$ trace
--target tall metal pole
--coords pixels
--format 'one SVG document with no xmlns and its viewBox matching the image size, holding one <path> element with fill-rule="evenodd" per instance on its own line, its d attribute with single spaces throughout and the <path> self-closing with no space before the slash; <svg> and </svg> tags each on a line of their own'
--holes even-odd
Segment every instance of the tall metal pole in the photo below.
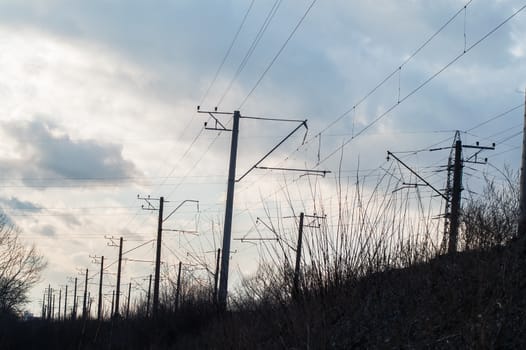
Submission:
<svg viewBox="0 0 526 350">
<path fill-rule="evenodd" d="M 52 305 L 51 320 L 54 320 L 55 310 L 55 293 L 53 293 L 52 296 Z"/>
<path fill-rule="evenodd" d="M 217 251 L 216 261 L 216 265 L 214 277 L 214 284 L 213 299 L 213 303 L 216 304 L 217 304 L 218 300 L 217 299 L 218 290 L 219 272 L 220 260 L 221 254 L 221 250 L 220 247 Z"/>
<path fill-rule="evenodd" d="M 525 97 L 524 118 L 523 133 L 522 156 L 521 164 L 520 185 L 519 213 L 518 232 L 518 236 L 521 237 L 526 236 L 526 172 L 526 110 L 526 89 L 525 91 Z"/>
<path fill-rule="evenodd" d="M 45 319 L 46 311 L 45 301 L 46 299 L 46 294 L 44 290 L 44 292 L 42 302 L 42 308 L 41 319 L 43 320 Z"/>
<path fill-rule="evenodd" d="M 181 276 L 182 262 L 179 262 L 178 271 L 177 284 L 176 288 L 175 305 L 175 310 L 178 310 L 179 306 L 180 289 L 181 281 Z"/>
<path fill-rule="evenodd" d="M 155 318 L 157 314 L 159 306 L 159 297 L 160 275 L 161 252 L 162 242 L 162 229 L 163 217 L 164 197 L 160 197 L 159 208 L 157 240 L 156 254 L 155 269 L 154 290 L 153 301 L 153 314 Z"/>
<path fill-rule="evenodd" d="M 111 315 L 114 315 L 114 308 L 115 294 L 115 290 L 113 290 L 112 293 L 111 309 Z"/>
<path fill-rule="evenodd" d="M 449 238 L 448 251 L 449 254 L 455 253 L 457 250 L 458 237 L 459 219 L 461 197 L 462 185 L 462 170 L 463 166 L 462 161 L 462 142 L 458 139 L 455 144 L 455 158 L 453 180 L 453 188 L 451 202 L 451 214 Z"/>
<path fill-rule="evenodd" d="M 127 302 L 126 319 L 130 318 L 129 317 L 130 304 L 131 292 L 131 281 L 129 284 L 128 297 Z"/>
<path fill-rule="evenodd" d="M 86 269 L 85 276 L 85 285 L 84 290 L 83 307 L 83 311 L 82 316 L 84 320 L 87 316 L 87 298 L 88 280 L 88 269 Z"/>
<path fill-rule="evenodd" d="M 304 213 L 301 211 L 300 216 L 298 232 L 298 239 L 296 253 L 296 260 L 294 276 L 293 285 L 293 297 L 296 298 L 299 294 L 299 281 L 300 273 L 301 259 L 302 241 L 304 221 Z"/>
<path fill-rule="evenodd" d="M 48 286 L 48 306 L 47 319 L 50 320 L 51 316 L 51 293 L 52 295 L 50 284 Z"/>
<path fill-rule="evenodd" d="M 149 278 L 149 282 L 147 298 L 147 302 L 146 317 L 149 317 L 150 313 L 150 308 L 151 292 L 152 276 L 150 273 Z"/>
<path fill-rule="evenodd" d="M 115 296 L 115 301 L 113 317 L 118 317 L 119 315 L 119 305 L 120 291 L 121 277 L 122 255 L 123 241 L 123 237 L 120 237 L 119 246 L 118 268 L 117 275 L 117 282 Z"/>
<path fill-rule="evenodd" d="M 101 320 L 102 312 L 102 303 L 103 297 L 102 293 L 103 281 L 103 272 L 104 260 L 104 256 L 101 256 L 100 278 L 99 283 L 99 290 L 98 303 L 97 316 L 97 320 Z"/>
<path fill-rule="evenodd" d="M 64 313 L 63 318 L 65 322 L 67 315 L 67 302 L 68 290 L 68 286 L 66 283 L 65 289 L 65 293 L 64 297 L 65 295 L 64 302 Z"/>
<path fill-rule="evenodd" d="M 76 319 L 77 311 L 77 277 L 75 277 L 74 286 L 73 306 L 72 311 L 72 319 Z"/>
<path fill-rule="evenodd" d="M 58 308 L 57 320 L 60 321 L 61 313 L 61 289 L 59 289 L 59 293 Z"/>
<path fill-rule="evenodd" d="M 230 156 L 229 171 L 226 204 L 223 239 L 221 263 L 221 270 L 218 294 L 218 303 L 221 310 L 226 310 L 227 302 L 228 278 L 229 269 L 230 251 L 232 224 L 234 193 L 236 170 L 237 152 L 239 128 L 240 112 L 238 111 L 234 111 Z"/>
</svg>

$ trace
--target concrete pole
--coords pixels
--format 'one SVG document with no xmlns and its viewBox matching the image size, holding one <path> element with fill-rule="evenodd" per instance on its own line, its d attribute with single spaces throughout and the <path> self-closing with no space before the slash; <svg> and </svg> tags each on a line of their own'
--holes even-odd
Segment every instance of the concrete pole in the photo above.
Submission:
<svg viewBox="0 0 526 350">
<path fill-rule="evenodd" d="M 119 248 L 118 267 L 117 276 L 117 280 L 115 296 L 115 302 L 113 316 L 118 318 L 119 314 L 119 303 L 120 293 L 121 275 L 122 259 L 123 239 L 124 238 L 120 237 Z"/>
<path fill-rule="evenodd" d="M 84 290 L 83 307 L 83 311 L 82 315 L 83 319 L 86 319 L 87 317 L 87 300 L 88 278 L 88 269 L 86 269 L 85 276 L 85 286 Z"/>
<path fill-rule="evenodd" d="M 164 197 L 160 197 L 159 208 L 157 240 L 156 254 L 155 269 L 154 290 L 153 299 L 153 316 L 156 317 L 158 312 L 159 306 L 159 298 L 160 276 L 160 271 L 162 240 L 162 229 L 163 217 Z"/>
<path fill-rule="evenodd" d="M 462 161 L 462 142 L 458 139 L 455 144 L 455 158 L 453 180 L 453 187 L 451 203 L 451 210 L 450 227 L 449 238 L 448 253 L 451 254 L 457 252 L 458 237 L 458 233 L 460 214 L 460 209 L 462 185 L 462 170 L 463 166 Z"/>
<path fill-rule="evenodd" d="M 104 260 L 104 256 L 101 256 L 100 278 L 99 283 L 99 292 L 98 301 L 97 316 L 97 320 L 99 320 L 100 322 L 102 315 L 102 305 L 103 297 L 102 293 L 103 281 L 103 272 Z"/>
<path fill-rule="evenodd" d="M 181 280 L 181 276 L 182 262 L 179 262 L 178 271 L 177 284 L 176 288 L 175 305 L 175 310 L 177 311 L 179 307 L 180 290 Z"/>
<path fill-rule="evenodd" d="M 301 211 L 300 216 L 298 232 L 298 239 L 296 253 L 296 260 L 294 276 L 293 285 L 293 297 L 296 298 L 299 294 L 299 282 L 301 262 L 302 241 L 304 221 L 304 213 Z"/>
<path fill-rule="evenodd" d="M 221 267 L 218 295 L 218 301 L 219 307 L 222 311 L 226 311 L 227 303 L 228 277 L 229 271 L 230 250 L 233 212 L 233 207 L 236 170 L 237 152 L 239 128 L 240 112 L 238 111 L 234 111 L 230 156 L 229 171 L 226 204 L 224 227 L 222 250 Z"/>
<path fill-rule="evenodd" d="M 518 237 L 522 237 L 526 236 L 526 90 L 525 93 L 525 99 L 524 116 L 523 135 L 522 154 L 521 167 L 520 180 L 519 209 L 518 236 Z"/>
</svg>

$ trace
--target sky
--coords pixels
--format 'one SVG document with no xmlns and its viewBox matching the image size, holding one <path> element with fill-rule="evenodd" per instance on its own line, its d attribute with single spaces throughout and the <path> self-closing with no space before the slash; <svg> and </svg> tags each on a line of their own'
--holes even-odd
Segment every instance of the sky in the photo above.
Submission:
<svg viewBox="0 0 526 350">
<path fill-rule="evenodd" d="M 469 167 L 464 186 L 477 196 L 477 185 L 485 175 L 502 179 L 501 172 L 507 167 L 517 172 L 520 163 L 526 73 L 526 4 L 516 0 L 428 1 L 420 0 L 336 1 L 229 0 L 220 1 L 58 0 L 0 0 L 0 209 L 20 228 L 26 244 L 34 244 L 49 262 L 40 282 L 31 292 L 28 308 L 37 314 L 45 286 L 62 289 L 89 267 L 90 291 L 96 294 L 97 257 L 105 255 L 109 273 L 114 273 L 117 250 L 112 244 L 124 236 L 125 257 L 122 283 L 132 282 L 135 297 L 144 293 L 147 275 L 152 274 L 157 212 L 140 209 L 147 203 L 136 196 L 167 199 L 165 212 L 169 213 L 185 200 L 198 200 L 186 203 L 165 222 L 166 231 L 163 252 L 165 272 L 182 260 L 191 275 L 205 263 L 210 267 L 221 241 L 231 133 L 203 129 L 204 122 L 214 125 L 209 116 L 196 110 L 240 111 L 243 116 L 308 120 L 308 133 L 302 128 L 265 160 L 261 166 L 332 171 L 325 178 L 302 172 L 255 169 L 236 186 L 232 237 L 239 238 L 255 232 L 255 219 L 271 212 L 282 216 L 314 211 L 312 184 L 323 194 L 328 218 L 336 214 L 331 206 L 338 177 L 371 177 L 385 175 L 387 149 L 398 153 L 439 189 L 445 186 L 445 174 L 428 170 L 447 163 L 448 151 L 427 152 L 430 147 L 450 147 L 457 129 L 465 144 L 497 145 L 495 151 L 483 153 L 489 164 Z M 237 170 L 238 178 L 299 124 L 299 123 L 241 119 Z M 255 272 L 259 262 L 257 245 L 233 241 L 231 265 L 231 289 L 238 280 Z M 115 277 L 108 273 L 105 294 L 108 303 Z M 230 115 L 217 115 L 229 127 Z"/>
</svg>

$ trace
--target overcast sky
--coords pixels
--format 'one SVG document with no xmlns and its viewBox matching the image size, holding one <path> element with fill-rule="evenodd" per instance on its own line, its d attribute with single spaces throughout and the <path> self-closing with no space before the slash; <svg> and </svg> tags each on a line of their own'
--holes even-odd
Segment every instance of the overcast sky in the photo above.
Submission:
<svg viewBox="0 0 526 350">
<path fill-rule="evenodd" d="M 200 213 L 189 203 L 166 222 L 170 229 L 197 230 L 200 236 L 169 233 L 163 253 L 167 266 L 178 262 L 195 263 L 194 254 L 211 264 L 222 233 L 230 135 L 202 129 L 207 117 L 196 112 L 196 106 L 230 112 L 240 108 L 242 115 L 309 120 L 306 140 L 302 129 L 261 165 L 328 170 L 334 174 L 316 180 L 330 198 L 339 161 L 344 174 L 354 174 L 358 168 L 373 174 L 381 173 L 387 151 L 411 151 L 451 145 L 455 130 L 460 130 L 464 143 L 496 144 L 496 151 L 484 153 L 491 164 L 472 169 L 473 181 L 485 173 L 495 177 L 504 166 L 519 169 L 524 92 L 526 85 L 526 11 L 522 11 L 501 26 L 497 27 L 525 5 L 520 0 L 426 1 L 422 0 L 338 1 L 294 1 L 254 0 L 206 1 L 72 0 L 0 0 L 0 171 L 0 208 L 20 227 L 27 242 L 34 243 L 50 262 L 42 281 L 32 293 L 31 309 L 37 311 L 44 286 L 62 287 L 84 268 L 97 269 L 89 255 L 105 256 L 113 263 L 118 253 L 104 236 L 125 237 L 125 250 L 146 244 L 127 256 L 134 259 L 153 260 L 157 213 L 142 211 L 137 195 L 166 196 L 168 211 L 187 199 L 200 200 Z M 284 214 L 291 214 L 279 190 L 288 182 L 301 198 L 302 174 L 255 170 L 237 185 L 233 237 L 248 233 L 264 205 L 283 206 Z M 242 119 L 237 174 L 241 175 L 297 124 Z M 257 250 L 234 241 L 233 274 L 253 272 L 257 265 Z M 403 154 L 416 169 L 443 164 L 448 152 Z M 123 283 L 133 279 L 144 286 L 153 264 L 125 261 Z M 433 183 L 441 189 L 445 185 L 445 174 L 431 174 Z M 313 211 L 305 195 L 294 210 Z"/>
</svg>

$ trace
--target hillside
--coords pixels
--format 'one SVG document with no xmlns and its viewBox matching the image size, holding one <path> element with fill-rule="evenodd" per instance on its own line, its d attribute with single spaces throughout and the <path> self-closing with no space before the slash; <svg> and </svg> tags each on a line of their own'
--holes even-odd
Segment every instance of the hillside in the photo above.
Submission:
<svg viewBox="0 0 526 350">
<path fill-rule="evenodd" d="M 526 348 L 526 301 L 524 295 L 526 284 L 525 262 L 522 244 L 516 241 L 505 247 L 498 247 L 488 251 L 468 252 L 438 258 L 426 263 L 407 268 L 376 273 L 355 281 L 347 281 L 339 286 L 310 292 L 295 303 L 265 303 L 240 305 L 236 311 L 220 316 L 204 305 L 180 311 L 178 315 L 167 315 L 156 324 L 139 319 L 99 323 L 92 321 L 84 324 L 80 321 L 55 324 L 37 321 L 3 324 L 0 342 L 1 349 L 79 349 L 279 349 L 348 349 L 352 348 L 419 349 L 463 349 Z"/>
</svg>

